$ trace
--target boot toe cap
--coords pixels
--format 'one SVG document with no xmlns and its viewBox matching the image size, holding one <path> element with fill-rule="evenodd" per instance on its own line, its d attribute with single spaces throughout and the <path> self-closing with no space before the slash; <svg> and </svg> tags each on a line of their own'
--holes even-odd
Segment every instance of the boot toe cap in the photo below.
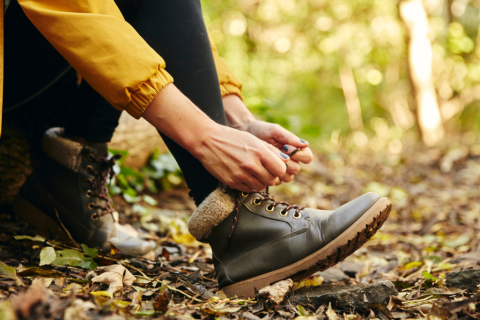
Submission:
<svg viewBox="0 0 480 320">
<path fill-rule="evenodd" d="M 323 231 L 327 233 L 327 237 L 331 241 L 346 230 L 352 225 L 376 203 L 382 196 L 372 192 L 369 192 L 345 204 L 331 213 L 328 218 L 321 221 L 321 227 Z"/>
</svg>

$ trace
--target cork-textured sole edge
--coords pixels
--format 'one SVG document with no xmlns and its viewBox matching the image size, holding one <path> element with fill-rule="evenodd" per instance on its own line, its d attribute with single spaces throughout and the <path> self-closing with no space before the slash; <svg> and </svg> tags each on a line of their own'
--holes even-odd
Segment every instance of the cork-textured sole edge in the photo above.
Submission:
<svg viewBox="0 0 480 320">
<path fill-rule="evenodd" d="M 247 298 L 255 296 L 255 291 L 281 280 L 289 278 L 295 281 L 303 279 L 318 271 L 323 271 L 345 259 L 348 256 L 352 254 L 371 238 L 381 227 L 389 215 L 392 207 L 391 203 L 385 196 L 371 206 L 360 218 L 338 237 L 321 249 L 307 257 L 293 264 L 277 270 L 236 283 L 223 288 L 224 293 L 229 297 Z"/>
</svg>

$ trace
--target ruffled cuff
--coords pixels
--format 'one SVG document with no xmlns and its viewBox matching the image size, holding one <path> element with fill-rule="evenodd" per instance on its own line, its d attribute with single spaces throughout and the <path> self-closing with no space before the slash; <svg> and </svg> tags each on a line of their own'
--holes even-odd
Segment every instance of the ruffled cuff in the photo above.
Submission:
<svg viewBox="0 0 480 320">
<path fill-rule="evenodd" d="M 137 119 L 139 119 L 143 114 L 146 108 L 154 98 L 160 90 L 164 88 L 167 84 L 173 83 L 173 78 L 164 68 L 159 68 L 153 76 L 142 84 L 139 89 L 131 93 L 131 101 L 125 108 L 128 114 Z"/>
<path fill-rule="evenodd" d="M 222 97 L 230 94 L 234 94 L 238 96 L 243 102 L 243 98 L 241 92 L 241 88 L 231 83 L 220 83 L 220 88 Z"/>
</svg>

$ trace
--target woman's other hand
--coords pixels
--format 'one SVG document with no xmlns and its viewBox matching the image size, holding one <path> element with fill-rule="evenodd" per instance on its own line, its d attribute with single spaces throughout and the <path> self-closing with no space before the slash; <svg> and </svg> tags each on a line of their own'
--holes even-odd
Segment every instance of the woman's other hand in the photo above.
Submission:
<svg viewBox="0 0 480 320">
<path fill-rule="evenodd" d="M 223 102 L 228 125 L 239 130 L 248 132 L 260 139 L 272 145 L 280 151 L 291 156 L 287 163 L 288 167 L 286 173 L 281 177 L 281 181 L 286 182 L 290 182 L 300 169 L 299 163 L 309 163 L 313 160 L 313 156 L 307 141 L 301 139 L 289 131 L 277 124 L 268 123 L 264 121 L 256 120 L 240 98 L 235 95 L 228 95 L 223 98 Z"/>
</svg>

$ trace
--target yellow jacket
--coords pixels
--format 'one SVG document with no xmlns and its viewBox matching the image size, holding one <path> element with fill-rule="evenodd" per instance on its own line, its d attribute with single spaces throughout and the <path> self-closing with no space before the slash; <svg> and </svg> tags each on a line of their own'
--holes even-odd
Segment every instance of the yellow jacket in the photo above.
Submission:
<svg viewBox="0 0 480 320">
<path fill-rule="evenodd" d="M 124 19 L 120 11 L 113 0 L 18 0 L 26 15 L 43 35 L 94 89 L 98 92 L 116 109 L 124 110 L 137 119 L 141 117 L 145 109 L 159 91 L 174 80 L 165 69 L 165 62 Z M 214 44 L 210 41 L 220 84 L 222 96 L 229 94 L 238 94 L 241 98 L 241 83 L 220 56 Z M 4 27 L 3 18 L 3 5 L 0 5 L 0 59 L 0 88 L 3 88 L 3 31 Z M 0 135 L 3 97 L 3 90 L 0 90 Z"/>
</svg>

